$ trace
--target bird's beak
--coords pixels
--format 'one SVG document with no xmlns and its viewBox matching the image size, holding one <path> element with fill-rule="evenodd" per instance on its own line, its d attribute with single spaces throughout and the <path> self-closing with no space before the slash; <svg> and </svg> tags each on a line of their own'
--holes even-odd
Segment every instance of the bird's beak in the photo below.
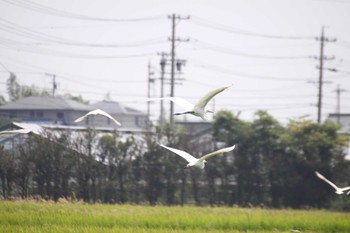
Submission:
<svg viewBox="0 0 350 233">
<path fill-rule="evenodd" d="M 207 113 L 215 113 L 211 110 L 206 110 Z"/>
</svg>

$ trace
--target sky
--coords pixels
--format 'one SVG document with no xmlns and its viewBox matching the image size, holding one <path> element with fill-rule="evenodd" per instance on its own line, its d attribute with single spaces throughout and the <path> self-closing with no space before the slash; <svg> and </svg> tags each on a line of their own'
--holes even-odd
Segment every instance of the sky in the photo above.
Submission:
<svg viewBox="0 0 350 233">
<path fill-rule="evenodd" d="M 6 81 L 9 77 L 9 72 L 13 72 L 21 85 L 33 85 L 41 90 L 52 91 L 53 75 L 57 84 L 55 95 L 71 94 L 75 96 L 80 95 L 92 104 L 107 98 L 146 113 L 148 92 L 152 98 L 161 95 L 160 66 L 161 52 L 169 54 L 171 50 L 172 20 L 168 17 L 175 14 L 175 51 L 176 59 L 184 62 L 180 72 L 176 74 L 175 96 L 184 98 L 194 103 L 209 91 L 224 86 L 233 85 L 215 97 L 208 106 L 215 111 L 228 110 L 239 115 L 241 119 L 252 121 L 257 110 L 265 110 L 280 122 L 285 123 L 296 118 L 317 120 L 317 110 L 320 55 L 320 36 L 323 27 L 326 40 L 324 45 L 322 119 L 337 111 L 337 88 L 340 87 L 340 113 L 350 113 L 350 0 L 175 0 L 103 0 L 99 1 L 75 0 L 50 1 L 46 0 L 0 0 L 0 93 L 8 100 Z M 164 96 L 170 96 L 170 56 L 166 56 Z M 156 120 L 159 115 L 160 102 L 152 102 L 150 106 L 151 118 Z M 194 116 L 183 118 L 179 116 L 178 120 L 195 120 Z M 169 102 L 164 102 L 165 110 L 169 113 Z M 155 81 L 148 86 L 149 76 Z"/>
</svg>

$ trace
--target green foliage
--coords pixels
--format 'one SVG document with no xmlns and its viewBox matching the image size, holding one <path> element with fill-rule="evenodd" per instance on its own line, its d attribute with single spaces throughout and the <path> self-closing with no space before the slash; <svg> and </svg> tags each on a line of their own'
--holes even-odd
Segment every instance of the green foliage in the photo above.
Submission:
<svg viewBox="0 0 350 233">
<path fill-rule="evenodd" d="M 84 100 L 82 96 L 81 95 L 75 96 L 74 96 L 69 93 L 67 93 L 63 96 L 69 99 L 71 99 L 80 103 L 88 105 L 89 103 L 89 101 L 88 100 Z"/>
<path fill-rule="evenodd" d="M 10 75 L 9 79 L 7 81 L 7 90 L 10 100 L 10 101 L 14 101 L 20 98 L 20 86 L 17 81 L 16 78 L 15 74 L 11 72 Z"/>
<path fill-rule="evenodd" d="M 17 82 L 17 78 L 15 74 L 11 72 L 10 75 L 9 79 L 7 81 L 7 91 L 9 96 L 10 102 L 15 101 L 25 97 L 34 96 L 49 96 L 50 94 L 49 92 L 45 90 L 41 91 L 35 86 L 34 85 L 30 86 L 25 85 L 21 85 Z"/>
<path fill-rule="evenodd" d="M 339 126 L 329 121 L 319 124 L 303 120 L 293 121 L 284 126 L 266 112 L 258 110 L 252 122 L 244 121 L 229 111 L 220 111 L 215 116 L 211 135 L 206 132 L 189 132 L 183 127 L 164 126 L 161 133 L 150 131 L 142 136 L 121 134 L 117 132 L 103 133 L 90 129 L 72 134 L 70 131 L 58 133 L 47 131 L 43 138 L 32 133 L 26 141 L 27 135 L 16 136 L 11 150 L 0 149 L 0 196 L 6 199 L 17 197 L 25 198 L 36 197 L 56 201 L 63 197 L 68 199 L 79 200 L 90 203 L 138 203 L 176 205 L 194 204 L 199 205 L 256 206 L 304 208 L 304 207 L 348 209 L 348 202 L 338 200 L 348 197 L 337 196 L 331 186 L 316 177 L 315 173 L 316 169 L 341 187 L 347 185 L 350 174 L 350 162 L 345 159 L 345 150 L 349 142 L 349 137 L 338 132 Z M 224 147 L 236 144 L 235 151 L 211 158 L 204 170 L 193 168 L 183 169 L 186 164 L 185 160 L 159 146 L 160 143 L 186 151 L 196 157 Z"/>
<path fill-rule="evenodd" d="M 2 105 L 6 103 L 6 100 L 4 96 L 2 95 L 0 95 L 0 105 Z"/>
<path fill-rule="evenodd" d="M 216 207 L 215 208 L 203 207 L 157 207 L 126 205 L 104 205 L 96 204 L 92 205 L 63 203 L 65 204 L 21 202 L 0 202 L 0 232 L 95 232 L 153 232 L 157 233 L 164 232 L 232 232 L 288 232 L 295 230 L 306 232 L 330 233 L 335 232 L 349 232 L 350 228 L 349 213 L 330 212 L 319 210 L 310 210 L 306 211 L 296 210 L 281 210 L 251 209 Z"/>
<path fill-rule="evenodd" d="M 343 174 L 348 174 L 349 162 L 345 160 L 345 152 L 350 138 L 338 133 L 339 126 L 331 122 L 327 121 L 322 124 L 317 124 L 310 121 L 291 121 L 285 128 L 281 125 L 267 113 L 263 111 L 257 111 L 256 117 L 252 123 L 241 120 L 230 112 L 224 111 L 216 115 L 214 123 L 214 136 L 218 141 L 222 141 L 229 145 L 236 144 L 234 167 L 236 168 L 235 174 L 237 181 L 236 201 L 241 205 L 257 205 L 262 204 L 276 207 L 287 206 L 298 208 L 305 206 L 327 207 L 333 194 L 331 187 L 316 178 L 314 171 L 318 170 L 338 183 L 346 185 L 347 177 Z"/>
</svg>

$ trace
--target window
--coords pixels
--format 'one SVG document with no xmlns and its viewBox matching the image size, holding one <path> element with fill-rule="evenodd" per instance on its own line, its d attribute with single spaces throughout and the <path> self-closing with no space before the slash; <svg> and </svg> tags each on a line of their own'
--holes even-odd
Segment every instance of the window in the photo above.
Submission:
<svg viewBox="0 0 350 233">
<path fill-rule="evenodd" d="M 10 118 L 16 118 L 17 116 L 17 112 L 15 111 L 10 111 Z"/>
<path fill-rule="evenodd" d="M 42 119 L 44 116 L 43 112 L 36 112 L 36 118 L 38 119 Z"/>
<path fill-rule="evenodd" d="M 57 119 L 63 119 L 64 117 L 64 113 L 62 112 L 57 112 Z"/>
</svg>

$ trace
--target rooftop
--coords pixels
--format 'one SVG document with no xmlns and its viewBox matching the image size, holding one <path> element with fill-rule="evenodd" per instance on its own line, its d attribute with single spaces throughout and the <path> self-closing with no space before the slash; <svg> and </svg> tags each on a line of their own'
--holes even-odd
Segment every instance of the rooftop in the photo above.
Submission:
<svg viewBox="0 0 350 233">
<path fill-rule="evenodd" d="M 44 110 L 75 110 L 88 111 L 93 110 L 91 106 L 80 103 L 76 101 L 59 96 L 31 96 L 16 101 L 5 104 L 0 106 L 0 110 L 39 110 L 37 109 Z"/>
<path fill-rule="evenodd" d="M 119 103 L 115 101 L 105 100 L 103 100 L 91 105 L 94 109 L 100 109 L 111 114 L 119 114 L 138 115 L 146 115 L 146 114 L 142 112 L 132 108 L 124 106 Z"/>
</svg>

